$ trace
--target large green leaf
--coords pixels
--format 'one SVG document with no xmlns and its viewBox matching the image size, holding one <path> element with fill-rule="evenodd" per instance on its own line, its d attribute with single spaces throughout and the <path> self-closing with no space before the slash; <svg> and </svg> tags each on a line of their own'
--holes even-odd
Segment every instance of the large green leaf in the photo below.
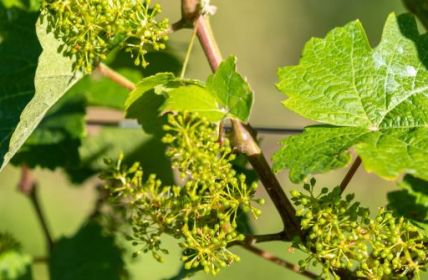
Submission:
<svg viewBox="0 0 428 280">
<path fill-rule="evenodd" d="M 80 229 L 73 237 L 61 239 L 54 244 L 49 260 L 49 265 L 51 279 L 64 280 L 73 280 L 77 279 L 86 280 L 102 279 L 109 280 L 114 280 L 123 279 L 126 274 L 124 266 L 124 261 L 122 257 L 122 250 L 116 246 L 114 238 L 103 233 L 102 228 L 97 224 L 93 222 L 89 222 Z"/>
<path fill-rule="evenodd" d="M 345 166 L 350 158 L 348 151 L 352 146 L 362 159 L 367 171 L 375 173 L 384 178 L 393 179 L 403 173 L 408 173 L 428 180 L 428 72 L 426 68 L 428 64 L 428 37 L 419 35 L 414 17 L 408 15 L 396 16 L 391 13 L 386 22 L 381 42 L 375 49 L 371 49 L 364 30 L 359 21 L 355 21 L 343 27 L 334 29 L 324 39 L 314 38 L 307 43 L 299 65 L 280 69 L 278 88 L 289 98 L 283 103 L 286 107 L 310 119 L 337 127 L 322 126 L 309 128 L 301 135 L 290 137 L 284 141 L 281 149 L 274 157 L 274 169 L 290 168 L 291 181 L 298 182 L 310 174 L 321 172 Z"/>
<path fill-rule="evenodd" d="M 414 177 L 407 174 L 399 185 L 402 190 L 395 191 L 388 193 L 388 206 L 397 212 L 401 216 L 403 216 L 412 221 L 421 227 L 425 229 L 426 232 L 428 232 L 428 182 Z"/>
<path fill-rule="evenodd" d="M 15 11 L 18 15 L 10 17 L 11 11 L 6 12 L 2 8 L 0 20 L 2 35 L 5 39 L 0 46 L 0 101 L 0 112 L 2 116 L 0 120 L 0 169 L 1 171 L 20 148 L 38 125 L 46 113 L 82 75 L 75 73 L 71 69 L 72 62 L 57 52 L 59 45 L 53 34 L 46 34 L 46 27 L 39 22 L 36 27 L 38 38 L 43 49 L 37 64 L 37 58 L 40 53 L 40 48 L 35 35 L 34 25 L 35 19 L 24 12 Z"/>
</svg>

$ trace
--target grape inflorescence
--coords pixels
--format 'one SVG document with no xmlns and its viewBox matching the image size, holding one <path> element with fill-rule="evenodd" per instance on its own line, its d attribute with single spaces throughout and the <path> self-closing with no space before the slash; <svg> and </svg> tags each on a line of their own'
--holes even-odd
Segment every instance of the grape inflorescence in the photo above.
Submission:
<svg viewBox="0 0 428 280">
<path fill-rule="evenodd" d="M 164 19 L 159 21 L 155 19 L 162 10 L 159 4 L 151 5 L 151 0 L 45 0 L 41 2 L 42 20 L 46 19 L 48 24 L 48 31 L 52 31 L 61 42 L 59 50 L 64 56 L 72 58 L 74 62 L 73 66 L 75 70 L 79 70 L 88 73 L 92 72 L 95 65 L 101 61 L 105 60 L 110 51 L 117 47 L 123 48 L 134 57 L 135 64 L 145 66 L 149 63 L 143 58 L 149 49 L 161 50 L 165 48 L 165 41 L 167 40 L 168 20 Z"/>
<path fill-rule="evenodd" d="M 166 134 L 162 140 L 168 145 L 167 154 L 171 159 L 172 165 L 179 173 L 184 182 L 182 185 L 164 186 L 153 174 L 143 181 L 143 172 L 138 162 L 128 169 L 121 163 L 121 159 L 117 162 L 110 162 L 110 168 L 102 177 L 108 181 L 107 188 L 112 198 L 126 208 L 126 216 L 132 227 L 132 233 L 130 237 L 135 245 L 141 248 L 137 253 L 151 251 L 154 257 L 161 261 L 163 253 L 168 253 L 161 245 L 161 234 L 168 234 L 180 240 L 180 245 L 183 249 L 182 259 L 187 269 L 202 268 L 206 273 L 216 274 L 221 268 L 238 261 L 239 257 L 229 250 L 228 245 L 234 242 L 243 240 L 244 236 L 237 229 L 237 220 L 240 212 L 250 213 L 255 217 L 260 216 L 260 210 L 253 205 L 257 203 L 262 204 L 263 200 L 253 199 L 256 184 L 248 185 L 243 174 L 239 174 L 234 170 L 231 162 L 236 158 L 227 139 L 221 145 L 218 141 L 218 131 L 216 125 L 192 113 L 168 114 L 168 123 L 164 127 Z"/>
<path fill-rule="evenodd" d="M 300 217 L 302 229 L 305 233 L 306 237 L 302 243 L 298 242 L 297 246 L 309 254 L 308 258 L 300 262 L 301 267 L 306 267 L 310 264 L 320 264 L 324 267 L 322 277 L 326 279 L 332 276 L 336 279 L 343 278 L 343 272 L 355 278 L 368 279 L 410 279 L 419 274 L 427 264 L 427 237 L 421 230 L 402 217 L 398 217 L 381 207 L 374 218 L 370 216 L 369 210 L 360 206 L 358 202 L 353 201 L 354 195 L 348 195 L 344 198 L 341 197 L 341 191 L 338 187 L 330 191 L 325 187 L 318 196 L 314 192 L 315 179 L 309 184 L 304 184 L 308 194 L 297 191 L 292 191 L 292 196 L 295 203 L 299 208 L 296 213 Z"/>
</svg>

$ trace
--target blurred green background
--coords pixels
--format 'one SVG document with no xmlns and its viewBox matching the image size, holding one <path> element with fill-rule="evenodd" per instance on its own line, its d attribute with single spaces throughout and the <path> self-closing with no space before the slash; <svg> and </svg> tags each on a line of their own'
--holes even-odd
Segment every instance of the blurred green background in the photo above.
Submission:
<svg viewBox="0 0 428 280">
<path fill-rule="evenodd" d="M 256 126 L 281 127 L 302 127 L 310 123 L 295 114 L 285 110 L 279 102 L 284 98 L 275 88 L 276 78 L 276 69 L 281 66 L 296 64 L 305 42 L 313 36 L 324 36 L 330 29 L 360 18 L 374 47 L 379 41 L 384 20 L 390 12 L 402 13 L 404 9 L 399 0 L 266 0 L 262 1 L 212 0 L 213 4 L 219 8 L 217 14 L 211 19 L 214 31 L 224 56 L 237 55 L 239 71 L 247 77 L 256 94 L 255 106 L 251 119 L 252 124 Z M 70 184 L 60 171 L 36 170 L 34 173 L 40 184 L 40 196 L 50 227 L 55 238 L 72 235 L 80 226 L 92 209 L 95 198 L 95 179 L 89 181 L 82 187 L 78 188 Z M 20 175 L 19 170 L 9 166 L 0 176 L 0 231 L 8 231 L 23 243 L 24 250 L 37 257 L 46 255 L 43 236 L 35 215 L 27 198 L 15 190 Z M 241 257 L 241 262 L 221 272 L 215 279 L 305 279 L 300 276 L 259 258 L 240 249 L 234 249 Z M 143 256 L 136 260 L 129 259 L 128 266 L 133 279 L 164 279 L 173 275 L 178 271 L 180 250 L 171 239 L 165 238 L 171 253 L 164 264 L 160 264 L 153 260 L 150 255 Z M 357 198 L 373 209 L 385 204 L 386 198 L 385 194 L 394 188 L 395 182 L 386 182 L 360 169 L 347 190 L 356 193 Z M 263 214 L 257 222 L 253 222 L 258 233 L 267 233 L 279 231 L 281 226 L 278 216 L 268 202 L 263 208 Z M 201 48 L 196 43 L 186 77 L 205 79 L 210 72 Z M 171 35 L 170 47 L 172 52 L 183 58 L 192 31 L 185 30 Z M 274 243 L 260 246 L 290 261 L 296 261 L 301 255 L 288 252 L 289 243 Z M 161 0 L 165 14 L 172 22 L 180 18 L 179 0 Z M 339 170 L 317 177 L 320 186 L 333 186 L 339 183 L 346 170 Z M 278 147 L 278 142 L 285 136 L 261 135 L 263 148 L 269 158 Z M 49 279 L 46 265 L 36 264 L 33 271 L 37 280 Z M 286 171 L 278 175 L 285 189 L 298 188 L 288 181 Z M 193 279 L 210 279 L 213 277 L 200 273 Z M 260 187 L 260 197 L 265 195 Z"/>
</svg>

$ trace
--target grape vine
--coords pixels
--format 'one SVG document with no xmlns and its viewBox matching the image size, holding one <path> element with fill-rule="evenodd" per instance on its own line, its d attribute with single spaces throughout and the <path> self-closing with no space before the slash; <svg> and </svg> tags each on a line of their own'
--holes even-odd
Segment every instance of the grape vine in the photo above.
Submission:
<svg viewBox="0 0 428 280">
<path fill-rule="evenodd" d="M 218 9 L 208 0 L 181 0 L 181 19 L 170 26 L 169 19 L 161 17 L 162 7 L 153 0 L 42 0 L 26 2 L 0 0 L 0 65 L 11 67 L 0 80 L 0 117 L 0 142 L 1 170 L 9 161 L 21 167 L 20 192 L 26 195 L 34 207 L 46 240 L 48 257 L 37 258 L 49 261 L 51 278 L 80 279 L 89 275 L 107 279 L 127 279 L 122 253 L 132 253 L 135 257 L 148 252 L 161 263 L 169 252 L 162 239 L 166 235 L 172 237 L 181 248 L 182 270 L 177 278 L 199 270 L 214 275 L 241 259 L 230 247 L 239 246 L 261 257 L 312 279 L 421 279 L 428 263 L 428 212 L 427 208 L 428 150 L 428 36 L 420 34 L 414 17 L 408 14 L 388 16 L 379 45 L 372 48 L 361 23 L 357 20 L 332 30 L 323 38 L 312 38 L 307 44 L 298 65 L 279 68 L 277 89 L 288 96 L 283 105 L 304 117 L 322 124 L 296 130 L 298 135 L 287 137 L 273 157 L 272 169 L 260 146 L 259 139 L 249 121 L 254 101 L 254 92 L 246 79 L 238 72 L 236 56 L 223 59 L 208 20 Z M 74 236 L 57 240 L 53 238 L 36 192 L 39 185 L 29 169 L 35 166 L 62 169 L 72 181 L 81 183 L 98 174 L 102 180 L 92 212 Z M 353 194 L 343 194 L 360 166 L 384 179 L 404 180 L 398 185 L 405 190 L 393 192 L 387 207 L 378 207 L 374 216 L 356 200 Z M 11 235 L 0 233 L 0 279 L 18 278 L 32 273 L 28 268 L 32 260 Z M 145 133 L 112 127 L 101 132 L 86 131 L 85 113 L 89 106 L 106 107 L 123 110 L 127 118 L 137 120 Z M 193 29 L 192 37 L 179 77 L 178 71 L 149 52 L 161 55 L 172 33 L 184 28 Z M 260 182 L 281 218 L 281 232 L 258 235 L 252 232 L 250 224 L 261 215 L 260 206 L 266 202 L 255 194 Z M 194 42 L 197 37 L 213 72 L 205 81 L 185 78 Z M 286 247 L 290 245 L 306 255 L 296 266 L 261 249 L 256 244 L 277 240 Z M 352 148 L 357 157 L 338 187 L 317 189 L 314 175 L 350 165 Z M 303 184 L 304 191 L 293 190 L 288 197 L 274 172 L 288 168 L 290 181 Z M 428 22 L 423 1 L 404 1 L 423 23 Z M 119 233 L 123 235 L 133 249 L 121 248 Z M 108 159 L 119 150 L 123 151 L 117 160 Z M 111 95 L 118 85 L 125 88 Z M 407 198 L 407 202 L 397 207 L 397 203 Z M 109 265 L 109 259 L 115 259 L 115 265 Z M 317 276 L 311 269 L 322 271 Z"/>
</svg>

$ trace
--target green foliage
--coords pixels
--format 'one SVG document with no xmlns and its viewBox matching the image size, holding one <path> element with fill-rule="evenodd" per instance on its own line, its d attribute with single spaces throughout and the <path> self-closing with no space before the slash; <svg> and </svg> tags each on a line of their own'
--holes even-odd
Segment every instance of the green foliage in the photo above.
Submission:
<svg viewBox="0 0 428 280">
<path fill-rule="evenodd" d="M 6 80 L 0 84 L 5 87 L 1 92 L 5 97 L 6 101 L 0 106 L 5 106 L 4 112 L 7 112 L 7 107 L 18 108 L 5 118 L 1 118 L 2 125 L 1 134 L 0 154 L 1 170 L 21 147 L 43 118 L 46 113 L 82 75 L 78 73 L 73 73 L 71 67 L 71 61 L 57 53 L 58 42 L 52 36 L 47 34 L 45 27 L 38 23 L 36 28 L 38 37 L 43 50 L 39 58 L 36 73 L 33 64 L 29 64 L 27 60 L 21 60 L 20 57 L 29 56 L 29 61 L 36 60 L 41 48 L 35 40 L 33 27 L 34 21 L 32 23 L 12 16 L 12 20 L 5 21 L 11 33 L 10 37 L 6 39 L 4 48 L 0 48 L 0 54 L 6 75 L 1 78 Z M 29 38 L 28 42 L 25 36 L 20 36 L 22 29 L 27 30 Z M 23 48 L 16 48 L 16 44 L 21 44 Z"/>
<path fill-rule="evenodd" d="M 103 233 L 101 226 L 94 222 L 87 222 L 73 237 L 67 238 L 62 238 L 55 243 L 51 253 L 49 265 L 51 279 L 67 280 L 76 279 L 88 280 L 99 279 L 115 280 L 122 279 L 126 279 L 127 274 L 124 265 L 124 261 L 121 256 L 123 251 L 115 244 L 114 238 Z"/>
<path fill-rule="evenodd" d="M 427 236 L 403 217 L 396 217 L 391 213 L 381 208 L 374 218 L 370 217 L 369 210 L 360 206 L 359 202 L 353 202 L 354 195 L 347 195 L 345 199 L 341 198 L 340 187 L 334 188 L 330 193 L 327 188 L 323 188 L 318 196 L 314 192 L 315 179 L 311 183 L 304 186 L 309 194 L 293 191 L 292 196 L 295 203 L 299 208 L 296 213 L 301 219 L 301 225 L 306 237 L 302 245 L 297 245 L 309 254 L 309 257 L 300 263 L 304 268 L 314 261 L 323 266 L 323 278 L 329 278 L 330 273 L 339 280 L 345 272 L 348 277 L 357 277 L 367 279 L 402 279 L 408 277 L 418 276 L 426 264 L 428 250 L 426 246 Z"/>
<path fill-rule="evenodd" d="M 105 127 L 98 131 L 83 140 L 79 150 L 80 163 L 74 166 L 67 166 L 66 171 L 73 183 L 80 183 L 104 170 L 105 166 L 104 159 L 116 157 L 120 153 L 124 153 L 124 158 L 123 163 L 130 164 L 136 161 L 141 161 L 141 165 L 148 174 L 153 173 L 157 173 L 160 179 L 165 183 L 172 184 L 173 178 L 169 160 L 165 157 L 165 146 L 158 138 L 145 134 L 140 130 L 124 128 Z"/>
<path fill-rule="evenodd" d="M 222 109 L 229 115 L 237 118 L 245 122 L 248 121 L 253 103 L 253 93 L 247 81 L 237 72 L 236 67 L 237 58 L 232 56 L 222 62 L 214 74 L 209 76 L 206 83 L 207 88 L 215 97 L 218 101 Z"/>
<path fill-rule="evenodd" d="M 144 55 L 148 52 L 147 47 L 152 47 L 157 50 L 166 48 L 164 42 L 167 38 L 168 20 L 158 22 L 154 19 L 161 11 L 160 5 L 156 4 L 151 8 L 151 0 L 140 1 L 126 0 L 103 1 L 97 0 L 83 1 L 75 0 L 69 1 L 43 0 L 42 5 L 42 16 L 47 19 L 49 30 L 53 31 L 56 37 L 62 41 L 59 51 L 67 57 L 71 57 L 74 61 L 73 68 L 87 72 L 92 72 L 94 65 L 107 58 L 108 53 L 117 46 L 124 48 L 134 56 L 136 65 L 147 65 Z"/>
<path fill-rule="evenodd" d="M 166 121 L 159 116 L 161 113 L 174 112 L 192 112 L 197 113 L 211 121 L 219 121 L 225 118 L 236 118 L 247 122 L 253 102 L 253 94 L 247 83 L 236 71 L 236 57 L 231 57 L 220 64 L 219 69 L 212 75 L 208 79 L 205 86 L 202 81 L 188 80 L 176 78 L 172 73 L 161 73 L 144 79 L 138 84 L 136 89 L 132 92 L 126 102 L 127 118 L 136 118 L 142 125 L 146 132 L 151 133 L 161 134 L 159 128 Z"/>
<path fill-rule="evenodd" d="M 403 180 L 398 186 L 402 189 L 388 193 L 388 206 L 401 216 L 405 217 L 424 229 L 427 234 L 428 232 L 428 182 L 414 177 L 410 175 L 406 175 Z"/>
<path fill-rule="evenodd" d="M 4 8 L 10 9 L 14 7 L 22 9 L 28 11 L 38 11 L 40 6 L 40 1 L 38 0 L 1 0 L 0 2 L 6 7 Z"/>
<path fill-rule="evenodd" d="M 31 257 L 21 252 L 21 246 L 10 234 L 6 233 L 0 233 L 0 279 L 5 280 L 27 280 L 32 279 L 31 268 Z"/>
<path fill-rule="evenodd" d="M 85 117 L 86 109 L 85 111 L 86 100 L 83 96 L 75 94 L 67 94 L 56 104 L 51 108 L 47 114 L 16 155 L 11 160 L 12 164 L 17 165 L 25 164 L 32 168 L 38 167 L 47 168 L 52 170 L 58 167 L 70 168 L 79 164 L 79 153 L 78 149 L 81 143 L 81 139 L 86 135 Z"/>
<path fill-rule="evenodd" d="M 221 63 L 215 73 L 209 76 L 205 87 L 201 83 L 197 85 L 190 85 L 179 87 L 168 92 L 165 103 L 161 109 L 165 112 L 184 112 L 182 111 L 196 112 L 201 115 L 212 121 L 219 121 L 226 117 L 239 119 L 242 121 L 247 121 L 253 104 L 253 93 L 248 84 L 236 70 L 236 57 L 230 57 Z"/>
<path fill-rule="evenodd" d="M 205 88 L 201 86 L 197 85 L 191 85 L 187 86 L 179 87 L 169 92 L 165 102 L 160 109 L 164 112 L 177 112 L 190 111 L 195 112 L 211 121 L 219 121 L 226 116 L 226 112 L 222 109 L 214 96 Z"/>
<path fill-rule="evenodd" d="M 416 15 L 426 28 L 428 27 L 428 6 L 424 0 L 403 0 L 404 5 L 405 4 L 409 11 Z"/>
<path fill-rule="evenodd" d="M 107 187 L 116 204 L 125 208 L 125 214 L 132 228 L 132 236 L 133 244 L 140 247 L 136 254 L 151 251 L 154 257 L 161 261 L 161 253 L 168 253 L 165 249 L 161 247 L 160 236 L 165 233 L 183 241 L 179 244 L 184 249 L 182 259 L 185 264 L 186 269 L 201 267 L 208 273 L 216 274 L 221 268 L 240 259 L 228 250 L 228 244 L 235 241 L 242 240 L 243 236 L 237 232 L 237 224 L 238 214 L 240 210 L 251 213 L 257 217 L 261 212 L 252 205 L 256 184 L 249 186 L 245 183 L 246 177 L 242 174 L 238 174 L 233 170 L 231 162 L 235 157 L 227 141 L 223 145 L 219 145 L 215 126 L 206 120 L 189 113 L 176 115 L 168 115 L 168 125 L 163 126 L 167 133 L 162 140 L 168 145 L 167 154 L 184 181 L 182 186 L 164 186 L 153 174 L 146 181 L 142 181 L 143 173 L 140 164 L 136 163 L 129 168 L 121 165 L 121 159 L 116 163 L 111 162 L 110 168 L 102 177 L 107 180 Z"/>
<path fill-rule="evenodd" d="M 375 49 L 371 48 L 363 28 L 358 20 L 343 27 L 334 29 L 323 39 L 314 38 L 307 43 L 299 66 L 286 67 L 280 70 L 278 88 L 289 97 L 284 103 L 286 107 L 309 119 L 335 126 L 318 126 L 307 129 L 302 135 L 290 137 L 283 142 L 283 147 L 274 157 L 274 169 L 290 168 L 291 180 L 297 183 L 310 174 L 326 171 L 347 165 L 350 158 L 348 149 L 352 147 L 362 159 L 366 170 L 387 179 L 393 179 L 403 173 L 410 173 L 417 177 L 428 179 L 427 153 L 428 149 L 427 117 L 428 113 L 427 85 L 428 79 L 427 62 L 424 55 L 428 37 L 419 35 L 415 20 L 409 15 L 396 16 L 392 13 L 387 20 L 381 42 Z"/>
</svg>

